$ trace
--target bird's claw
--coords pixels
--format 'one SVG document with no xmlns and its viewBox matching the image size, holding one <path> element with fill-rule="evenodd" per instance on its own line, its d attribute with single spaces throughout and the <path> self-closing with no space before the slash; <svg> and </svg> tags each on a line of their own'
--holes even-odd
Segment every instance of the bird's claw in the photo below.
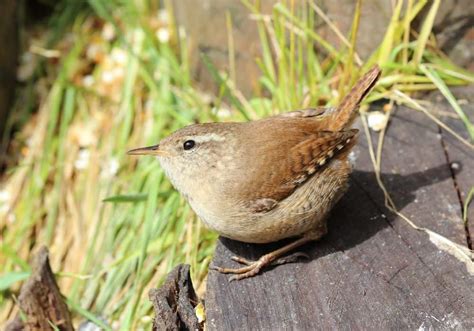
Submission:
<svg viewBox="0 0 474 331">
<path fill-rule="evenodd" d="M 288 256 L 277 259 L 270 253 L 270 254 L 263 255 L 260 259 L 256 261 L 252 261 L 242 257 L 236 256 L 232 256 L 231 260 L 245 265 L 244 267 L 238 268 L 226 268 L 215 266 L 210 266 L 209 269 L 222 273 L 227 274 L 235 274 L 229 278 L 229 282 L 236 280 L 240 280 L 246 278 L 252 277 L 258 274 L 264 267 L 272 265 L 279 265 L 283 264 L 296 262 L 300 258 L 304 258 L 309 259 L 309 256 L 306 254 L 301 252 L 297 252 Z"/>
</svg>

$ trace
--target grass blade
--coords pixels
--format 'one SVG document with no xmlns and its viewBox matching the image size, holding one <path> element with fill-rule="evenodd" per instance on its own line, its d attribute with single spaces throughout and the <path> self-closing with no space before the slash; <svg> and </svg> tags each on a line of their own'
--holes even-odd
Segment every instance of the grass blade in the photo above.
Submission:
<svg viewBox="0 0 474 331">
<path fill-rule="evenodd" d="M 470 137 L 473 142 L 474 140 L 474 125 L 472 124 L 467 116 L 459 105 L 457 101 L 449 89 L 436 71 L 426 65 L 420 65 L 421 70 L 433 83 L 443 95 L 458 115 L 463 122 Z"/>
</svg>

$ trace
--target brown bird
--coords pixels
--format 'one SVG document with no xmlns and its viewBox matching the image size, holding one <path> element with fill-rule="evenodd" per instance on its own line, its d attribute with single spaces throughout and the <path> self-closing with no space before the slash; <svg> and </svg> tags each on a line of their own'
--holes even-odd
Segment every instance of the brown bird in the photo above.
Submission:
<svg viewBox="0 0 474 331">
<path fill-rule="evenodd" d="M 347 157 L 356 140 L 358 130 L 350 128 L 360 103 L 375 84 L 380 75 L 380 68 L 376 65 L 362 77 L 337 107 L 307 109 L 290 112 L 255 121 L 240 123 L 211 123 L 190 125 L 175 132 L 156 145 L 132 150 L 127 153 L 134 155 L 156 155 L 166 174 L 174 186 L 187 200 L 196 213 L 208 227 L 225 237 L 248 243 L 268 243 L 291 237 L 297 238 L 294 242 L 263 256 L 258 261 L 250 261 L 237 256 L 231 259 L 246 265 L 241 268 L 233 269 L 214 267 L 218 272 L 235 274 L 230 280 L 254 276 L 264 267 L 275 262 L 288 252 L 310 241 L 317 240 L 327 232 L 326 221 L 329 212 L 346 190 L 351 167 Z"/>
</svg>

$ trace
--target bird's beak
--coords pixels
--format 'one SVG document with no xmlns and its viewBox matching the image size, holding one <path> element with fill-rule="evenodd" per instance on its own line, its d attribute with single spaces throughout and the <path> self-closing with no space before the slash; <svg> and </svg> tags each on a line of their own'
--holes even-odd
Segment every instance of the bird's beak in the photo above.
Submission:
<svg viewBox="0 0 474 331">
<path fill-rule="evenodd" d="M 127 153 L 129 155 L 152 155 L 161 156 L 165 156 L 168 154 L 164 151 L 159 149 L 159 145 L 160 144 L 156 145 L 129 150 Z"/>
</svg>

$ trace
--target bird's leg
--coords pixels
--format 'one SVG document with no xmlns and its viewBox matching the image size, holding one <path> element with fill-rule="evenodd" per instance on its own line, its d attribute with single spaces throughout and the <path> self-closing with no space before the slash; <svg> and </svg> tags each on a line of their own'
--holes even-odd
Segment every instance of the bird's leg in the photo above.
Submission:
<svg viewBox="0 0 474 331">
<path fill-rule="evenodd" d="M 209 268 L 224 274 L 230 273 L 235 274 L 228 281 L 239 280 L 257 275 L 264 267 L 271 265 L 276 265 L 293 262 L 300 257 L 307 257 L 307 255 L 301 252 L 297 252 L 287 257 L 282 257 L 283 255 L 307 243 L 318 239 L 327 232 L 325 224 L 322 227 L 307 233 L 297 240 L 269 253 L 262 256 L 256 261 L 251 261 L 241 257 L 233 256 L 231 259 L 235 261 L 247 265 L 244 267 L 235 269 L 212 266 Z"/>
<path fill-rule="evenodd" d="M 275 266 L 289 263 L 293 263 L 297 261 L 301 258 L 309 259 L 309 257 L 306 253 L 300 252 L 295 252 L 295 253 L 285 256 L 284 256 L 272 261 L 269 265 Z M 256 261 L 249 260 L 239 256 L 232 256 L 231 259 L 236 262 L 247 265 L 251 265 Z"/>
</svg>

